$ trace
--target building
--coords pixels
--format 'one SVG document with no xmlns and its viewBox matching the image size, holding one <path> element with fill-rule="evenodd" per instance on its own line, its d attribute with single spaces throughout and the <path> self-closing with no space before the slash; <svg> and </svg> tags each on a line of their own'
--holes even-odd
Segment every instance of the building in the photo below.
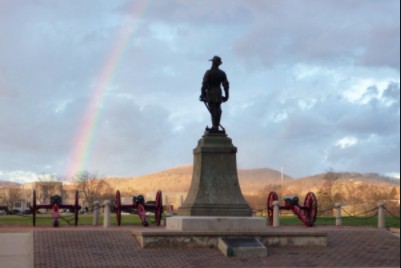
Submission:
<svg viewBox="0 0 401 268">
<path fill-rule="evenodd" d="M 0 188 L 0 207 L 8 207 L 9 210 L 13 210 L 22 212 L 26 210 L 30 210 L 33 203 L 33 191 L 37 192 L 36 193 L 36 204 L 50 204 L 50 197 L 53 195 L 60 195 L 62 198 L 62 204 L 75 204 L 75 190 L 64 190 L 62 182 L 33 182 L 24 184 L 19 187 L 6 187 Z M 84 202 L 83 198 L 79 196 L 78 200 L 78 204 L 83 207 Z"/>
</svg>

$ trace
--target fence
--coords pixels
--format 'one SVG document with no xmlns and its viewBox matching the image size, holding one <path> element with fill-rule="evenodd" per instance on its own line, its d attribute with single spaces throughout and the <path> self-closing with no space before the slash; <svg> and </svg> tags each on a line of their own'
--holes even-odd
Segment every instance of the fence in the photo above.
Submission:
<svg viewBox="0 0 401 268">
<path fill-rule="evenodd" d="M 383 202 L 379 202 L 377 206 L 362 212 L 356 214 L 354 213 L 349 213 L 342 205 L 337 202 L 333 208 L 329 208 L 320 212 L 336 210 L 335 223 L 336 226 L 342 226 L 343 213 L 349 218 L 364 220 L 371 218 L 377 217 L 377 228 L 385 228 L 386 224 L 386 213 L 395 219 L 400 220 L 400 217 L 395 215 L 388 210 Z M 274 200 L 273 205 L 274 206 L 273 213 L 273 222 L 272 224 L 274 228 L 280 226 L 279 215 L 288 215 L 293 213 L 282 213 L 279 208 L 279 202 Z M 268 214 L 267 209 L 257 209 L 253 210 L 254 215 L 261 215 L 263 216 Z M 360 217 L 364 215 L 370 215 L 362 218 Z"/>
<path fill-rule="evenodd" d="M 322 212 L 331 210 L 335 210 L 335 225 L 339 226 L 343 225 L 343 218 L 352 218 L 361 221 L 377 217 L 377 228 L 385 228 L 386 224 L 386 215 L 390 216 L 398 221 L 400 220 L 400 217 L 395 215 L 389 210 L 386 208 L 385 204 L 381 202 L 376 206 L 359 213 L 350 213 L 346 208 L 337 202 L 334 207 L 319 211 Z M 95 201 L 92 212 L 93 214 L 93 219 L 92 224 L 95 226 L 99 224 L 99 219 L 101 208 L 103 211 L 103 227 L 106 228 L 110 227 L 111 207 L 112 205 L 110 201 L 106 200 L 101 206 L 99 201 Z M 267 216 L 267 208 L 262 209 L 254 209 L 253 214 L 257 216 Z M 63 217 L 61 213 L 60 218 L 70 225 L 73 225 L 72 221 L 74 220 L 73 216 L 69 217 L 64 216 Z M 284 213 L 286 211 L 277 211 L 278 215 L 292 215 L 292 212 Z M 276 217 L 278 222 L 274 225 L 280 226 L 279 217 Z M 31 215 L 20 215 L 18 216 L 31 218 Z M 277 207 L 278 207 L 278 202 L 276 203 Z M 46 217 L 50 219 L 51 217 Z"/>
</svg>

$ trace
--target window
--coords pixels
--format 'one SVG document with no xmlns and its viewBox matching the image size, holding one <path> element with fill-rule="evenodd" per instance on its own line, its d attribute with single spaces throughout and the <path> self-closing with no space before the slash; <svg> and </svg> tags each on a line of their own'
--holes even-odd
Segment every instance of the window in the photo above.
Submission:
<svg viewBox="0 0 401 268">
<path fill-rule="evenodd" d="M 27 202 L 26 205 L 27 208 L 30 208 L 31 204 L 30 202 Z"/>
<path fill-rule="evenodd" d="M 21 208 L 22 205 L 21 202 L 15 202 L 14 205 L 14 207 L 19 208 Z"/>
</svg>

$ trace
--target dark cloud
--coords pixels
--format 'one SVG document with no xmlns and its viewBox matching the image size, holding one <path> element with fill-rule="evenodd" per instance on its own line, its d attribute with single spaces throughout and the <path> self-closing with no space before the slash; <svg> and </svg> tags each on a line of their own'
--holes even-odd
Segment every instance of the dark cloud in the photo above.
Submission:
<svg viewBox="0 0 401 268">
<path fill-rule="evenodd" d="M 326 2 L 309 0 L 307 5 L 301 1 L 292 1 L 284 2 L 279 5 L 271 5 L 266 9 L 274 9 L 263 20 L 256 22 L 254 27 L 236 44 L 235 51 L 248 59 L 256 59 L 269 66 L 279 63 L 283 64 L 305 62 L 312 62 L 328 64 L 347 62 L 355 62 L 359 64 L 378 66 L 388 66 L 399 70 L 400 30 L 399 18 L 400 14 L 398 1 L 389 1 L 384 6 L 375 1 L 366 1 L 362 4 L 357 1 L 346 1 Z M 385 14 L 385 18 L 377 14 Z"/>
</svg>

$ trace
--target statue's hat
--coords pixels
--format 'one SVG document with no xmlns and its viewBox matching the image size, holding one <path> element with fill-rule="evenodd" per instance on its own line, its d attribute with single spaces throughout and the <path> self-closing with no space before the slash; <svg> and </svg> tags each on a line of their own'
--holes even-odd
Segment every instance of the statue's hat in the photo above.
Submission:
<svg viewBox="0 0 401 268">
<path fill-rule="evenodd" d="M 208 61 L 213 61 L 211 62 L 222 64 L 222 61 L 220 57 L 218 56 L 214 56 L 213 58 Z"/>
</svg>

